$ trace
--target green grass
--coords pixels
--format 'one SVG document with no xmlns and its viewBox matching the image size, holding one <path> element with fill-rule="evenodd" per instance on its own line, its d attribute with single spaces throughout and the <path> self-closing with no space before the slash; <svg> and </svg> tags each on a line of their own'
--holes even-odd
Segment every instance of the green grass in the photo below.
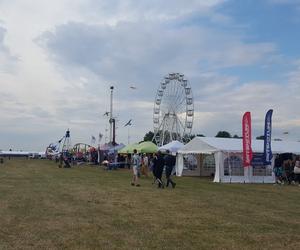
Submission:
<svg viewBox="0 0 300 250">
<path fill-rule="evenodd" d="M 284 186 L 244 184 L 215 184 L 206 179 L 184 177 L 175 179 L 177 185 L 175 189 L 158 189 L 151 184 L 152 179 L 141 178 L 141 187 L 130 187 L 131 172 L 127 170 L 108 171 L 98 168 L 86 166 L 60 170 L 55 163 L 47 160 L 16 160 L 7 161 L 0 165 L 0 249 L 273 249 L 300 249 L 300 186 Z"/>
</svg>

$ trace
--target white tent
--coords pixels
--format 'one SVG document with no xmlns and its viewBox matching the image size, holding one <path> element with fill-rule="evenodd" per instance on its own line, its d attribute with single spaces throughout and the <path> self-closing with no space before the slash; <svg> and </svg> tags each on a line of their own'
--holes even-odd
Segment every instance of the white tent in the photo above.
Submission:
<svg viewBox="0 0 300 250">
<path fill-rule="evenodd" d="M 172 153 L 177 153 L 177 151 L 181 149 L 182 147 L 183 149 L 184 144 L 176 140 L 174 140 L 167 144 L 160 147 L 159 148 L 158 150 L 160 151 L 164 151 L 168 150 Z"/>
<path fill-rule="evenodd" d="M 245 169 L 242 164 L 242 139 L 221 138 L 211 137 L 196 137 L 178 151 L 176 167 L 176 174 L 180 176 L 189 170 L 184 170 L 184 156 L 193 154 L 197 159 L 196 175 L 203 176 L 214 175 L 214 182 L 238 182 L 242 183 L 246 182 L 259 183 L 273 183 L 275 179 L 273 172 L 274 156 L 273 159 L 272 165 L 266 167 L 262 164 L 259 166 L 251 166 Z M 273 154 L 290 153 L 300 155 L 300 142 L 276 141 L 272 141 L 271 145 Z M 252 149 L 254 156 L 263 153 L 264 141 L 262 140 L 252 140 Z"/>
</svg>

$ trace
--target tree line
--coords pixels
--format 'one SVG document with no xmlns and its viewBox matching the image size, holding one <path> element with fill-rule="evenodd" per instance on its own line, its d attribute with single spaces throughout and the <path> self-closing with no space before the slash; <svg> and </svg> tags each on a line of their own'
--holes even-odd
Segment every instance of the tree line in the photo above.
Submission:
<svg viewBox="0 0 300 250">
<path fill-rule="evenodd" d="M 219 131 L 215 136 L 215 137 L 222 138 L 231 138 L 240 139 L 243 137 L 241 136 L 235 135 L 237 134 L 232 135 L 227 131 Z M 154 132 L 152 131 L 150 131 L 146 133 L 144 137 L 144 141 L 152 141 L 154 136 Z M 190 140 L 197 136 L 200 137 L 205 137 L 205 135 L 203 134 L 193 134 L 189 136 L 191 138 L 189 138 Z M 256 139 L 260 140 L 264 140 L 264 135 L 263 135 L 256 137 Z"/>
</svg>

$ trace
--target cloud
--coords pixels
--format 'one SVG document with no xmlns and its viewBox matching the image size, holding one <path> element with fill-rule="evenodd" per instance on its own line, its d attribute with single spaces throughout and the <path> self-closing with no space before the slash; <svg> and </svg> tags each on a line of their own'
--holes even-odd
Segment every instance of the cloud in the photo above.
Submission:
<svg viewBox="0 0 300 250">
<path fill-rule="evenodd" d="M 274 133 L 280 133 L 281 128 L 296 131 L 298 120 L 296 107 L 299 103 L 299 94 L 300 71 L 297 63 L 290 67 L 290 73 L 281 76 L 283 80 L 256 79 L 256 69 L 266 70 L 265 65 L 279 65 L 282 61 L 274 59 L 281 57 L 280 47 L 271 41 L 252 42 L 246 39 L 244 30 L 236 29 L 236 24 L 243 25 L 222 10 L 222 5 L 228 1 L 214 0 L 207 1 L 191 0 L 188 4 L 182 0 L 151 1 L 117 0 L 108 1 L 98 0 L 65 0 L 39 1 L 29 0 L 25 2 L 4 0 L 0 2 L 0 14 L 3 21 L 0 25 L 0 42 L 0 60 L 1 88 L 0 92 L 3 97 L 0 101 L 2 112 L 0 119 L 1 148 L 11 145 L 34 148 L 44 145 L 62 136 L 67 128 L 71 129 L 72 141 L 89 142 L 91 134 L 105 133 L 108 123 L 103 113 L 109 109 L 110 86 L 114 85 L 114 111 L 117 121 L 117 136 L 119 141 L 127 142 L 128 129 L 123 126 L 129 119 L 133 119 L 133 125 L 130 129 L 131 141 L 138 141 L 153 127 L 152 123 L 153 103 L 158 86 L 163 77 L 170 72 L 184 73 L 190 82 L 193 90 L 195 103 L 195 124 L 193 132 L 213 136 L 220 130 L 227 130 L 233 134 L 240 134 L 240 122 L 243 111 L 252 111 L 255 134 L 260 135 L 263 125 L 264 114 L 268 108 L 274 108 Z M 235 73 L 240 68 L 255 69 L 250 81 L 245 75 Z M 13 72 L 8 70 L 17 62 L 17 66 Z M 131 85 L 137 86 L 136 90 L 129 89 Z M 18 55 L 17 61 L 13 55 Z"/>
<path fill-rule="evenodd" d="M 241 119 L 244 112 L 249 111 L 252 113 L 253 135 L 256 136 L 263 134 L 264 124 L 264 116 L 268 109 L 273 109 L 273 137 L 282 137 L 284 131 L 289 131 L 294 140 L 300 138 L 300 134 L 298 130 L 299 125 L 299 113 L 298 108 L 300 104 L 300 99 L 298 95 L 300 88 L 300 68 L 297 67 L 289 73 L 285 83 L 263 81 L 249 82 L 245 82 L 241 84 L 232 84 L 222 89 L 221 93 L 217 92 L 213 95 L 201 96 L 201 98 L 194 98 L 197 100 L 195 105 L 196 115 L 196 128 L 197 133 L 202 133 L 213 136 L 222 128 L 234 134 L 241 135 Z M 218 85 L 222 88 L 222 83 Z"/>
<path fill-rule="evenodd" d="M 300 1 L 298 0 L 268 0 L 269 3 L 276 4 L 280 4 L 295 5 L 300 5 Z"/>
<path fill-rule="evenodd" d="M 12 55 L 9 49 L 5 44 L 5 37 L 7 30 L 4 28 L 0 26 L 0 73 L 9 73 L 13 72 L 16 66 L 17 61 L 18 61 L 17 57 Z"/>
<path fill-rule="evenodd" d="M 162 1 L 158 0 L 154 0 L 150 2 L 147 0 L 134 1 L 136 0 L 117 0 L 111 1 L 89 0 L 88 5 L 93 7 L 89 9 L 89 15 L 90 19 L 95 20 L 95 18 L 99 24 L 99 16 L 103 17 L 104 21 L 102 20 L 100 23 L 110 24 L 114 25 L 120 22 L 138 22 L 142 20 L 145 21 L 161 21 L 179 19 L 183 18 L 188 15 L 197 14 L 203 16 L 209 16 L 213 14 L 213 10 L 228 0 L 208 0 L 204 1 L 194 0 L 190 0 L 188 4 L 183 0 L 168 0 Z"/>
<path fill-rule="evenodd" d="M 133 83 L 141 85 L 148 90 L 147 86 L 153 87 L 153 82 L 157 82 L 166 74 L 173 71 L 185 73 L 192 76 L 199 70 L 211 69 L 215 70 L 228 67 L 253 65 L 266 62 L 266 58 L 276 55 L 276 46 L 271 43 L 245 43 L 239 38 L 217 29 L 209 29 L 200 25 L 170 26 L 169 22 L 164 23 L 158 22 L 147 22 L 143 21 L 138 23 L 122 22 L 114 26 L 106 25 L 92 25 L 71 22 L 66 24 L 57 26 L 53 31 L 46 32 L 36 39 L 37 43 L 46 50 L 51 60 L 70 71 L 84 70 L 100 77 L 103 81 L 127 84 Z"/>
<path fill-rule="evenodd" d="M 62 69 L 62 74 L 73 71 L 76 78 L 85 78 L 85 90 L 93 89 L 104 95 L 108 94 L 108 85 L 106 89 L 97 87 L 109 82 L 116 86 L 115 92 L 117 103 L 115 107 L 119 120 L 124 121 L 129 118 L 134 118 L 137 128 L 135 132 L 142 135 L 145 130 L 152 130 L 152 117 L 154 97 L 160 81 L 167 73 L 175 71 L 186 74 L 195 90 L 195 100 L 202 96 L 215 94 L 222 95 L 222 90 L 231 88 L 240 83 L 236 77 L 218 75 L 214 72 L 218 69 L 222 68 L 263 63 L 265 58 L 276 53 L 276 47 L 270 43 L 256 43 L 248 44 L 242 41 L 241 38 L 213 28 L 209 29 L 200 25 L 173 26 L 170 22 L 142 21 L 138 23 L 130 22 L 121 22 L 115 25 L 91 25 L 83 23 L 72 22 L 58 26 L 52 31 L 45 32 L 35 40 L 47 52 L 50 60 L 55 62 Z M 132 82 L 138 87 L 137 91 L 128 91 Z M 201 69 L 203 65 L 212 70 L 211 75 Z M 93 74 L 96 78 L 90 82 L 88 74 Z M 73 114 L 68 110 L 64 110 L 68 115 Z M 135 110 L 133 117 L 131 110 Z M 82 106 L 77 108 L 82 110 Z"/>
</svg>

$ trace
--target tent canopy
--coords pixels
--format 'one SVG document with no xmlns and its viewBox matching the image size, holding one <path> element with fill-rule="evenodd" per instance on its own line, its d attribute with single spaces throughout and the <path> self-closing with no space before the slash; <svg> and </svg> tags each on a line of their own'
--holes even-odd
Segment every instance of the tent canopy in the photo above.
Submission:
<svg viewBox="0 0 300 250">
<path fill-rule="evenodd" d="M 118 153 L 124 154 L 133 153 L 133 150 L 137 148 L 139 144 L 137 143 L 133 143 L 135 144 L 130 144 L 124 147 L 120 150 L 118 150 Z"/>
<path fill-rule="evenodd" d="M 201 153 L 206 154 L 211 154 L 219 151 L 228 152 L 243 152 L 242 139 L 225 138 L 207 137 L 196 137 L 193 139 L 181 149 L 177 152 L 183 154 L 197 154 Z M 271 143 L 272 153 L 289 153 L 300 154 L 300 142 L 284 141 L 272 141 Z M 252 139 L 252 151 L 258 153 L 262 153 L 264 149 L 264 141 L 260 140 Z"/>
<path fill-rule="evenodd" d="M 184 144 L 176 140 L 172 141 L 169 143 L 158 148 L 160 149 L 157 150 L 164 151 L 168 150 L 172 153 L 175 153 L 182 148 L 183 148 Z"/>
<path fill-rule="evenodd" d="M 132 154 L 134 149 L 135 149 L 140 153 L 154 153 L 158 151 L 158 147 L 153 142 L 147 141 L 145 141 L 138 144 L 139 143 L 130 144 L 118 151 L 118 153 L 125 154 Z"/>
<path fill-rule="evenodd" d="M 252 166 L 244 168 L 242 163 L 243 141 L 242 139 L 228 138 L 204 137 L 196 137 L 178 151 L 176 166 L 176 175 L 181 176 L 184 169 L 184 155 L 189 154 L 196 154 L 200 157 L 197 160 L 197 171 L 195 173 L 200 176 L 207 171 L 208 165 L 204 169 L 203 157 L 201 161 L 201 154 L 209 154 L 213 155 L 214 161 L 210 168 L 210 173 L 214 173 L 214 182 L 237 183 L 275 183 L 275 176 L 272 170 L 274 163 L 274 156 L 271 165 L 266 166 L 262 165 Z M 300 154 L 300 142 L 284 141 L 271 141 L 271 147 L 273 154 L 292 153 L 298 155 Z M 264 140 L 258 140 L 252 139 L 252 149 L 253 153 L 263 153 L 264 149 Z M 239 154 L 239 156 L 234 156 L 237 161 L 231 162 L 230 158 L 230 153 Z"/>
<path fill-rule="evenodd" d="M 126 146 L 122 143 L 120 143 L 120 144 L 113 147 L 109 149 L 109 153 L 115 153 L 113 152 L 118 151 L 124 148 Z"/>
<path fill-rule="evenodd" d="M 140 153 L 154 153 L 158 151 L 158 149 L 157 145 L 150 141 L 145 141 L 141 143 L 140 143 L 137 148 L 137 151 Z"/>
<path fill-rule="evenodd" d="M 108 152 L 113 153 L 115 151 L 117 151 L 125 147 L 126 146 L 122 143 L 113 145 L 112 143 L 106 143 L 100 146 L 100 150 L 106 151 L 110 151 Z"/>
</svg>

